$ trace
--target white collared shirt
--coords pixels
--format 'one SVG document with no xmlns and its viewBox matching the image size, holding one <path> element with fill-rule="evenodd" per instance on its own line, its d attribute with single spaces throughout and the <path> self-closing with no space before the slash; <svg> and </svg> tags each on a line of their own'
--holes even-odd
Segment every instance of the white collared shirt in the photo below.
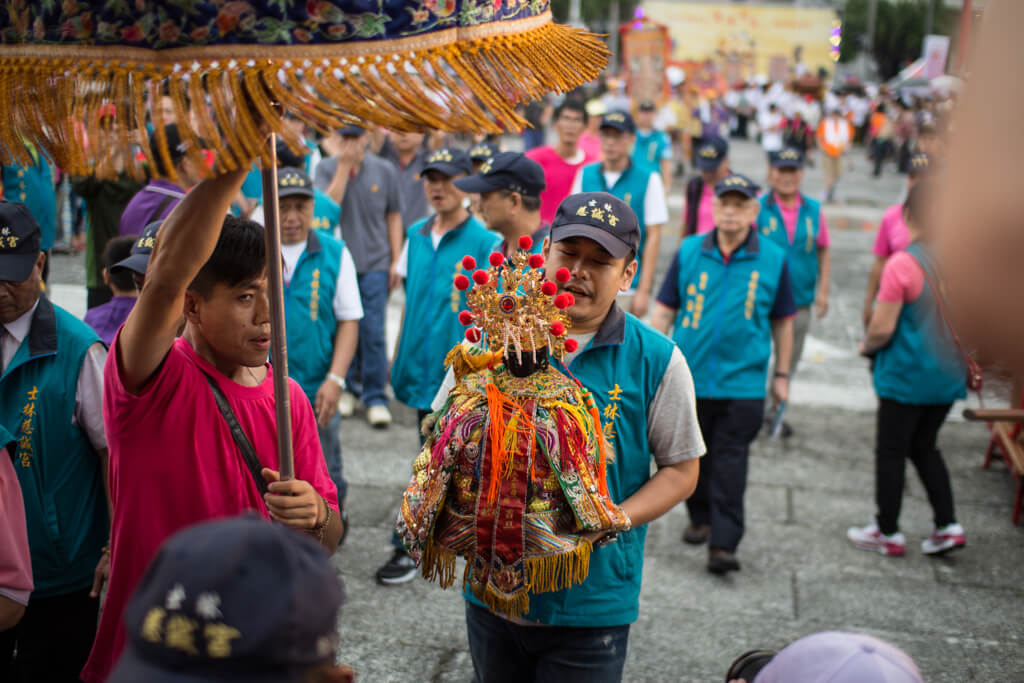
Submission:
<svg viewBox="0 0 1024 683">
<path fill-rule="evenodd" d="M 103 370 L 107 355 L 107 350 L 101 342 L 95 342 L 89 348 L 81 366 L 76 387 L 75 408 L 71 423 L 82 428 L 86 433 L 93 448 L 98 450 L 107 448 L 102 411 L 103 381 Z M 32 320 L 39 303 L 38 298 L 36 303 L 25 313 L 13 321 L 3 325 L 6 331 L 0 344 L 0 353 L 3 363 L 1 367 L 6 369 L 30 331 Z"/>
</svg>

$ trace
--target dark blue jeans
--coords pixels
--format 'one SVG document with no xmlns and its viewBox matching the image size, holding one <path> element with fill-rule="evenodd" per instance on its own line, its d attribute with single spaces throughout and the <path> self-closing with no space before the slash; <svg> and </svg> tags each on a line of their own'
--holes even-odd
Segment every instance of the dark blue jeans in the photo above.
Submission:
<svg viewBox="0 0 1024 683">
<path fill-rule="evenodd" d="M 466 615 L 469 646 L 474 667 L 474 683 L 618 683 L 621 679 L 628 646 L 629 625 L 589 628 L 584 627 L 526 626 L 513 623 L 492 614 L 483 608 L 467 603 Z"/>
<path fill-rule="evenodd" d="M 357 278 L 364 315 L 359 322 L 359 334 L 357 348 L 346 378 L 348 389 L 361 399 L 365 407 L 388 404 L 385 390 L 387 380 L 386 321 L 386 309 L 388 298 L 388 274 L 385 270 L 357 274 Z"/>
<path fill-rule="evenodd" d="M 686 502 L 691 522 L 695 525 L 711 525 L 710 546 L 734 553 L 744 533 L 744 497 L 748 465 L 749 447 L 761 428 L 764 410 L 764 399 L 697 399 L 698 421 L 707 446 L 707 453 L 702 460 L 696 491 Z"/>
<path fill-rule="evenodd" d="M 339 507 L 342 507 L 347 493 L 347 482 L 344 477 L 343 470 L 342 451 L 340 441 L 340 435 L 341 417 L 339 413 L 335 413 L 326 429 L 318 425 L 318 433 L 329 476 L 337 489 Z"/>
</svg>

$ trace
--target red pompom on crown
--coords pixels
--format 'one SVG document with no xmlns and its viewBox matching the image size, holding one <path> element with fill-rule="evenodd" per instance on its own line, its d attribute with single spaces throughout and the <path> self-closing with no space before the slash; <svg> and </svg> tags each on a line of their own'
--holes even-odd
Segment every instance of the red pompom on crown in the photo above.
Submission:
<svg viewBox="0 0 1024 683">
<path fill-rule="evenodd" d="M 544 265 L 544 259 L 542 255 L 538 254 L 532 254 L 529 258 L 528 264 L 529 262 L 530 267 L 535 269 L 540 268 Z"/>
<path fill-rule="evenodd" d="M 479 285 L 483 285 L 487 283 L 489 279 L 488 273 L 482 270 L 478 270 L 473 273 L 473 281 Z"/>
<path fill-rule="evenodd" d="M 569 302 L 567 296 L 564 294 L 560 294 L 554 298 L 554 305 L 558 310 L 563 310 L 569 306 Z"/>
<path fill-rule="evenodd" d="M 465 326 L 472 324 L 473 320 L 473 314 L 467 310 L 463 310 L 458 314 L 458 319 L 461 324 Z"/>
<path fill-rule="evenodd" d="M 555 274 L 556 280 L 561 283 L 567 283 L 571 278 L 571 273 L 567 268 L 563 267 L 557 270 Z"/>
<path fill-rule="evenodd" d="M 568 306 L 571 306 L 575 304 L 575 299 L 573 294 L 569 292 L 565 292 L 564 294 L 567 298 L 568 304 Z"/>
<path fill-rule="evenodd" d="M 466 255 L 462 260 L 462 265 L 465 270 L 470 271 L 474 270 L 477 264 L 475 260 L 472 256 Z"/>
<path fill-rule="evenodd" d="M 533 239 L 529 236 L 521 236 L 518 242 L 519 248 L 527 250 L 531 249 L 533 245 Z"/>
<path fill-rule="evenodd" d="M 556 321 L 552 323 L 549 329 L 551 334 L 557 337 L 565 333 L 566 329 L 564 324 L 560 321 L 556 320 Z"/>
<path fill-rule="evenodd" d="M 464 291 L 469 288 L 470 284 L 469 278 L 466 275 L 460 274 L 455 276 L 454 280 L 454 284 L 457 289 L 461 291 Z"/>
<path fill-rule="evenodd" d="M 465 333 L 465 337 L 468 341 L 472 343 L 476 343 L 480 341 L 481 337 L 480 329 L 473 327 L 467 329 Z"/>
<path fill-rule="evenodd" d="M 557 292 L 557 285 L 553 282 L 547 281 L 542 284 L 541 289 L 542 293 L 548 296 L 554 296 Z"/>
<path fill-rule="evenodd" d="M 564 342 L 564 348 L 566 352 L 571 353 L 575 352 L 578 347 L 578 342 L 574 339 L 566 339 Z"/>
<path fill-rule="evenodd" d="M 504 261 L 504 256 L 499 252 L 492 252 L 489 257 L 489 262 L 492 266 L 497 267 L 502 265 Z"/>
</svg>

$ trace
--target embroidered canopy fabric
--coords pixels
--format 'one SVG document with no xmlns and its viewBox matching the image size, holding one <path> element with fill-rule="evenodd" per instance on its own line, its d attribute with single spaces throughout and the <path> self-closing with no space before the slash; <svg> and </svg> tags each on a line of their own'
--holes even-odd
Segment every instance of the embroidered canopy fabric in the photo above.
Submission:
<svg viewBox="0 0 1024 683">
<path fill-rule="evenodd" d="M 0 130 L 0 161 L 25 161 L 25 141 L 43 148 L 61 167 L 77 173 L 109 174 L 107 169 L 95 169 L 88 141 L 147 144 L 140 132 L 152 108 L 152 124 L 162 138 L 162 112 L 153 104 L 162 93 L 171 96 L 177 122 L 192 121 L 182 132 L 190 154 L 199 155 L 202 140 L 216 152 L 221 169 L 230 170 L 262 153 L 255 114 L 296 148 L 300 142 L 283 123 L 283 112 L 297 116 L 323 132 L 359 121 L 405 131 L 424 127 L 492 133 L 525 125 L 515 106 L 552 90 L 565 91 L 594 78 L 607 61 L 608 51 L 592 33 L 552 23 L 548 0 L 8 0 L 0 21 L 0 97 L 5 125 Z M 167 158 L 166 141 L 159 139 L 157 152 Z"/>
</svg>

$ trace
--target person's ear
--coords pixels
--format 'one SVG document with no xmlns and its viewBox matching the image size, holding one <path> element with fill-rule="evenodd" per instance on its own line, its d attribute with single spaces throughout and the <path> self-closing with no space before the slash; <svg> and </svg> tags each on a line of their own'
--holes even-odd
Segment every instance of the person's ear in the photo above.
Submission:
<svg viewBox="0 0 1024 683">
<path fill-rule="evenodd" d="M 47 257 L 46 252 L 40 251 L 37 257 L 36 262 L 34 267 L 39 270 L 40 276 L 44 272 Z"/>
<path fill-rule="evenodd" d="M 619 291 L 623 292 L 628 291 L 632 286 L 639 264 L 637 259 L 633 258 L 631 262 L 627 264 L 623 271 L 622 277 L 620 281 Z"/>
<path fill-rule="evenodd" d="M 183 314 L 186 321 L 196 325 L 201 324 L 201 312 L 203 297 L 197 292 L 191 289 L 186 289 L 183 307 Z"/>
<path fill-rule="evenodd" d="M 542 253 L 546 262 L 550 258 L 550 247 L 551 243 L 550 236 L 545 236 L 542 248 Z"/>
<path fill-rule="evenodd" d="M 110 284 L 110 278 L 109 273 L 107 268 L 103 268 L 101 272 L 102 280 L 109 288 Z"/>
</svg>

